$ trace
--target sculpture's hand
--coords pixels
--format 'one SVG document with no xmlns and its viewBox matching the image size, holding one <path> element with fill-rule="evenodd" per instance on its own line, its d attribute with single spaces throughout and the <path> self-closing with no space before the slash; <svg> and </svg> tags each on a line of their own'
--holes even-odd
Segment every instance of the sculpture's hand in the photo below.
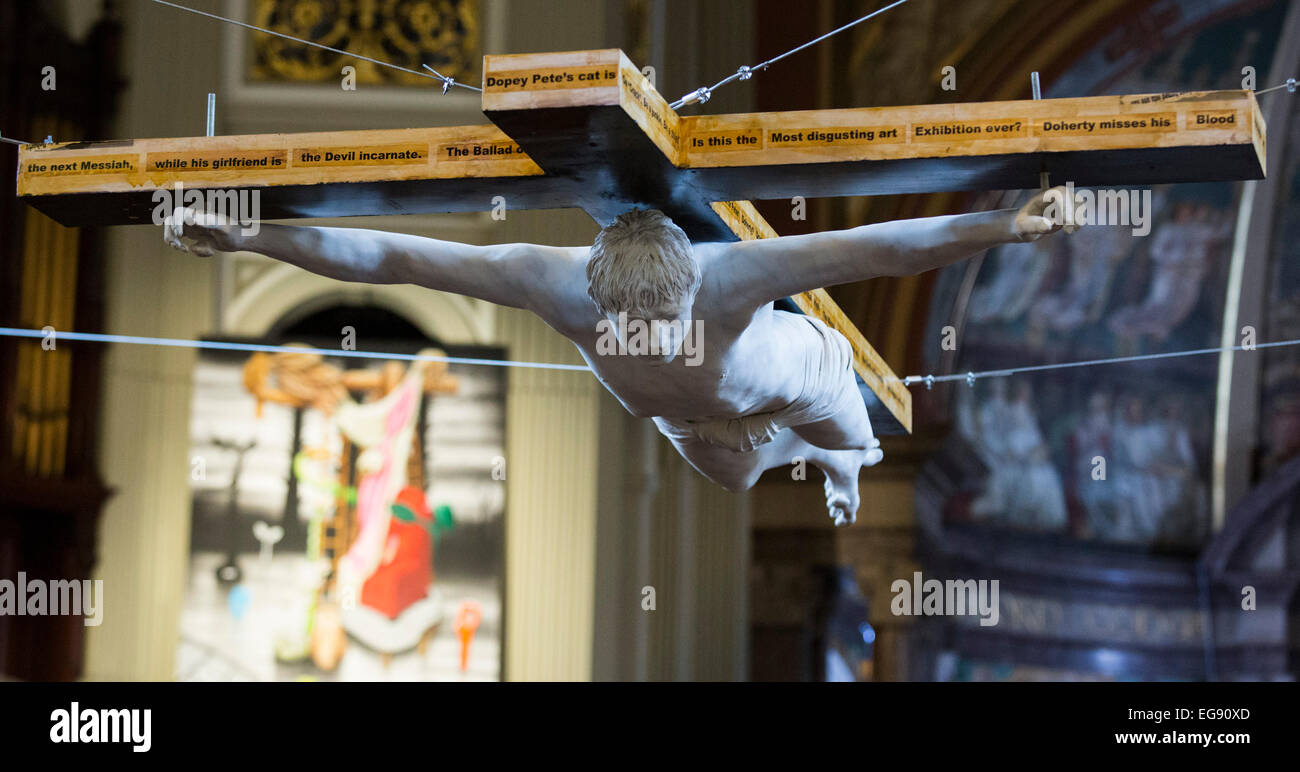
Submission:
<svg viewBox="0 0 1300 772">
<path fill-rule="evenodd" d="M 165 243 L 180 251 L 186 252 L 205 257 L 210 256 L 216 251 L 228 252 L 237 250 L 237 239 L 238 225 L 229 221 L 225 216 L 201 211 L 194 208 L 184 208 L 178 207 L 165 220 L 163 226 L 163 236 Z"/>
<path fill-rule="evenodd" d="M 1076 191 L 1074 201 L 1069 201 L 1069 193 L 1067 187 L 1059 186 L 1035 195 L 1017 211 L 1013 223 L 1013 232 L 1018 241 L 1029 242 L 1062 229 L 1067 233 L 1073 233 L 1079 229 L 1078 215 L 1082 199 Z"/>
</svg>

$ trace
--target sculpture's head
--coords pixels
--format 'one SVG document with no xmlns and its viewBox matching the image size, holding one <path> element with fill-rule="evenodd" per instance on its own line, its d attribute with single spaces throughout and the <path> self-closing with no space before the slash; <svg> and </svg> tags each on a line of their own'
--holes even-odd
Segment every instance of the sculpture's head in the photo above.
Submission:
<svg viewBox="0 0 1300 772">
<path fill-rule="evenodd" d="M 629 323 L 637 322 L 654 330 L 654 357 L 664 362 L 671 361 L 689 332 L 694 301 L 701 282 L 701 274 L 689 237 L 659 210 L 634 210 L 619 216 L 615 222 L 602 229 L 592 246 L 587 267 L 588 293 L 600 311 L 613 326 L 624 344 Z"/>
</svg>

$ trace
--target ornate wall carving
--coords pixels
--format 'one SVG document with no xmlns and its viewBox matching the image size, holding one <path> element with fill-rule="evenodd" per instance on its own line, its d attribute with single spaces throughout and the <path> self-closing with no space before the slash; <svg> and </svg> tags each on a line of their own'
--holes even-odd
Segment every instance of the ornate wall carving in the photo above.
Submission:
<svg viewBox="0 0 1300 772">
<path fill-rule="evenodd" d="M 457 80 L 473 82 L 478 79 L 482 56 L 480 0 L 255 0 L 250 22 L 261 27 L 416 70 L 424 63 Z M 314 82 L 338 80 L 343 65 L 354 64 L 358 84 L 425 85 L 428 79 L 268 35 L 254 33 L 248 70 L 249 80 Z"/>
</svg>

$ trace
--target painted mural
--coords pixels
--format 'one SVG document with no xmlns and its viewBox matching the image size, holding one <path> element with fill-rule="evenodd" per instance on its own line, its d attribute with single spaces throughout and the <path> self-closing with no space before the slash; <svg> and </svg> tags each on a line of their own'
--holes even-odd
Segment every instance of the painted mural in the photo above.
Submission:
<svg viewBox="0 0 1300 772">
<path fill-rule="evenodd" d="M 954 491 L 944 491 L 943 515 L 948 522 L 974 523 L 1161 550 L 1187 551 L 1204 542 L 1210 531 L 1210 473 L 1218 358 L 1212 355 L 1147 361 L 977 381 L 974 387 L 952 385 L 949 409 L 955 436 L 949 441 L 977 457 L 978 465 Z M 1137 222 L 1085 228 L 1077 234 L 991 250 L 975 267 L 953 266 L 939 278 L 930 323 L 928 360 L 945 371 L 962 372 L 1219 347 L 1240 183 L 1202 183 L 1127 190 Z M 1126 53 L 1122 38 L 1105 40 L 1052 85 L 1048 97 L 1242 87 L 1242 67 L 1253 65 L 1265 79 L 1286 4 L 1206 2 L 1181 3 L 1173 14 L 1161 3 L 1148 10 L 1149 21 L 1167 20 L 1165 44 L 1141 60 Z M 1279 415 L 1292 421 L 1268 441 L 1275 454 L 1300 442 L 1300 355 L 1278 353 L 1269 361 L 1270 398 Z M 1273 291 L 1287 294 L 1275 304 L 1267 337 L 1300 337 L 1300 269 L 1280 261 Z M 1005 208 L 1022 204 L 1029 192 L 988 195 L 975 204 Z M 1279 244 L 1297 244 L 1300 221 L 1292 212 L 1280 226 Z M 960 331 L 957 351 L 946 360 L 939 343 L 948 324 Z M 967 270 L 978 271 L 971 286 Z"/>
</svg>

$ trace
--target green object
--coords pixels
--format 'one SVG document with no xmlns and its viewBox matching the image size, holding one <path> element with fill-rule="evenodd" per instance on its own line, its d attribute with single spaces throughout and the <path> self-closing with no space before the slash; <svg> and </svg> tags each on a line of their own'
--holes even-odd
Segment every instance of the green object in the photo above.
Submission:
<svg viewBox="0 0 1300 772">
<path fill-rule="evenodd" d="M 314 561 L 320 559 L 321 555 L 321 535 L 323 528 L 323 517 L 318 513 L 310 518 L 308 526 L 306 553 L 308 559 Z"/>
<path fill-rule="evenodd" d="M 298 479 L 318 490 L 326 491 L 332 497 L 342 496 L 349 505 L 355 505 L 357 492 L 355 486 L 343 486 L 334 479 L 315 475 L 310 470 L 307 465 L 309 461 L 304 451 L 294 456 L 293 465 L 293 472 Z"/>
<path fill-rule="evenodd" d="M 407 523 L 418 523 L 431 532 L 437 541 L 443 532 L 450 530 L 455 527 L 455 523 L 451 508 L 445 504 L 437 506 L 433 512 L 433 517 L 431 521 L 424 521 L 416 516 L 410 508 L 402 504 L 395 503 L 390 506 L 391 515 L 397 519 Z"/>
<path fill-rule="evenodd" d="M 452 511 L 448 505 L 443 504 L 436 507 L 434 511 L 434 517 L 435 529 L 440 530 L 449 530 L 455 527 L 455 523 Z"/>
<path fill-rule="evenodd" d="M 419 523 L 427 528 L 432 529 L 433 525 L 421 522 L 410 508 L 402 504 L 395 503 L 390 506 L 391 514 L 397 519 L 407 523 Z"/>
</svg>

